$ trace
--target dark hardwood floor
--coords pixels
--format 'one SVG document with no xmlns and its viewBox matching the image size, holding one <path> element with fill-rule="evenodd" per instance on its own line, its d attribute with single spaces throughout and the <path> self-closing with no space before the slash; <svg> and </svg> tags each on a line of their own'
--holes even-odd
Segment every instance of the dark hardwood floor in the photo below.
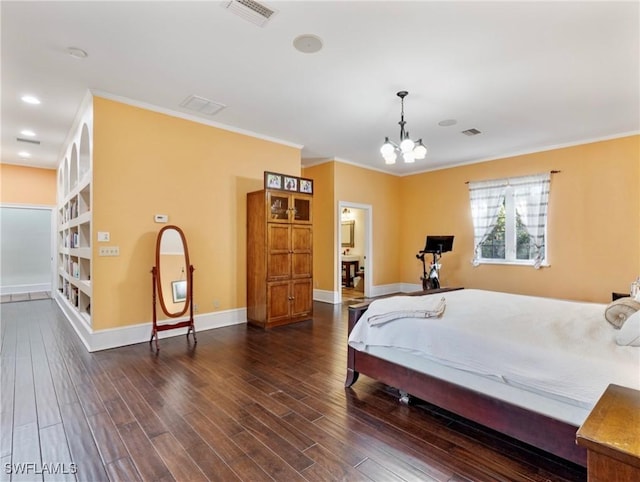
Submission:
<svg viewBox="0 0 640 482">
<path fill-rule="evenodd" d="M 346 362 L 346 307 L 316 303 L 314 320 L 266 331 L 241 325 L 200 332 L 196 348 L 182 336 L 161 340 L 161 350 L 158 356 L 145 343 L 91 354 L 87 352 L 53 300 L 2 303 L 0 458 L 2 464 L 0 480 L 156 481 L 217 480 L 298 480 L 321 481 L 346 480 L 503 481 L 586 480 L 585 470 L 525 447 L 420 402 L 410 406 L 399 405 L 395 391 L 364 376 L 350 389 L 343 388 Z"/>
</svg>

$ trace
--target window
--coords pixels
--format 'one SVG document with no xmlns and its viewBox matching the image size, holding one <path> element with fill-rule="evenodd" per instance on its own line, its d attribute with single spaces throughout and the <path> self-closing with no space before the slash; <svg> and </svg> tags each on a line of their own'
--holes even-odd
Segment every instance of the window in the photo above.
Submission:
<svg viewBox="0 0 640 482">
<path fill-rule="evenodd" d="M 535 260 L 537 254 L 532 237 L 529 233 L 520 213 L 514 205 L 513 191 L 507 188 L 504 199 L 500 207 L 496 224 L 484 241 L 480 244 L 481 248 L 480 260 L 503 260 L 512 262 L 531 261 Z M 544 260 L 544 235 L 543 233 L 541 251 Z"/>
<path fill-rule="evenodd" d="M 534 265 L 537 269 L 546 259 L 546 226 L 550 175 L 547 173 L 542 175 L 469 183 L 471 205 L 474 227 L 474 265 L 490 262 L 501 262 Z"/>
</svg>

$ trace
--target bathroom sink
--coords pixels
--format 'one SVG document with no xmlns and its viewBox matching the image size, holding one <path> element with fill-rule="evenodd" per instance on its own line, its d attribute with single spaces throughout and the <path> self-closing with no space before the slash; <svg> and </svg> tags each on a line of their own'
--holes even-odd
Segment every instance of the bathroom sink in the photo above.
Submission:
<svg viewBox="0 0 640 482">
<path fill-rule="evenodd" d="M 360 257 L 356 255 L 342 255 L 341 258 L 342 261 L 346 261 L 348 262 L 355 261 L 359 261 Z"/>
</svg>

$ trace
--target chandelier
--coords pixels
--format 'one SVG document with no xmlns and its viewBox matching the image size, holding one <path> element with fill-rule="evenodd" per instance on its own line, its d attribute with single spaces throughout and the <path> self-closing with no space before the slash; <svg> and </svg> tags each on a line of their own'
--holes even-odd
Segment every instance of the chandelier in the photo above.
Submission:
<svg viewBox="0 0 640 482">
<path fill-rule="evenodd" d="M 408 91 L 401 91 L 396 94 L 401 100 L 401 118 L 399 123 L 400 127 L 400 143 L 399 145 L 389 140 L 389 137 L 385 137 L 385 141 L 380 150 L 386 164 L 395 164 L 398 154 L 401 154 L 405 163 L 413 163 L 417 159 L 425 159 L 427 151 L 420 138 L 416 143 L 409 138 L 409 133 L 405 131 L 404 110 L 404 98 L 408 95 Z"/>
</svg>

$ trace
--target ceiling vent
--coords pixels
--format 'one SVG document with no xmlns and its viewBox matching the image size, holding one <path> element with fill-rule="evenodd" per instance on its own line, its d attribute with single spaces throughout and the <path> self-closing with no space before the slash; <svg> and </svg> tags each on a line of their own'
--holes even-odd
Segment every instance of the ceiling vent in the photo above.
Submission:
<svg viewBox="0 0 640 482">
<path fill-rule="evenodd" d="M 26 143 L 34 144 L 36 145 L 40 145 L 41 142 L 37 140 L 22 138 L 18 137 L 17 136 L 16 141 Z"/>
<path fill-rule="evenodd" d="M 247 20 L 261 27 L 265 26 L 266 24 L 277 11 L 274 10 L 262 4 L 252 0 L 230 0 L 222 3 L 222 7 L 227 9 L 246 20 Z"/>
<path fill-rule="evenodd" d="M 219 103 L 214 102 L 202 97 L 195 95 L 190 95 L 185 99 L 181 102 L 180 106 L 186 109 L 210 116 L 213 116 L 226 107 L 226 105 Z"/>
<path fill-rule="evenodd" d="M 462 131 L 463 134 L 467 136 L 473 136 L 477 135 L 481 133 L 482 132 L 477 129 L 473 128 L 470 129 Z"/>
</svg>

